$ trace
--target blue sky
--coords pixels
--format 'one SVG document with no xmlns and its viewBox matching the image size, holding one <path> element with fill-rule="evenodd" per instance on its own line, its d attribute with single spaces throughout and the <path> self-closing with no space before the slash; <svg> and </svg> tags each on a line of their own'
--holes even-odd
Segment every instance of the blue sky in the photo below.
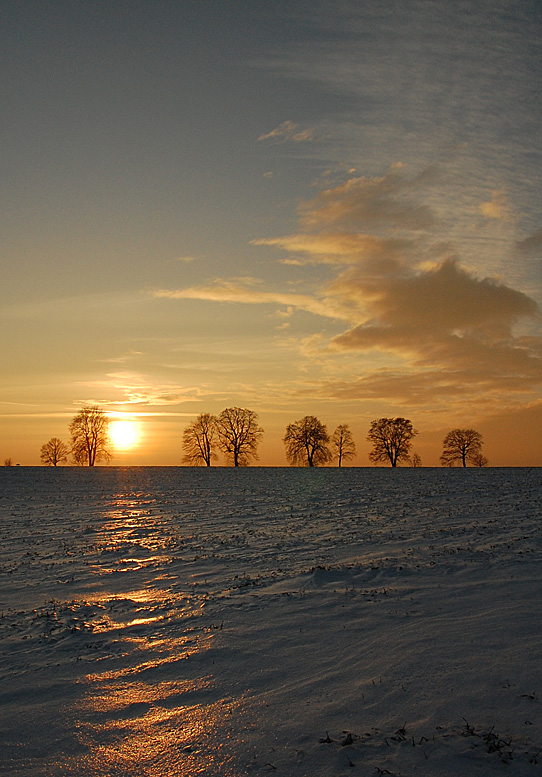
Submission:
<svg viewBox="0 0 542 777">
<path fill-rule="evenodd" d="M 261 449 L 261 464 L 284 464 L 281 438 L 287 423 L 308 414 L 318 415 L 330 428 L 349 422 L 358 445 L 357 465 L 368 465 L 365 435 L 373 417 L 407 415 L 421 432 L 416 443 L 425 464 L 437 464 L 442 438 L 449 428 L 477 426 L 485 435 L 491 464 L 540 464 L 542 407 L 541 295 L 541 10 L 535 2 L 254 2 L 132 2 L 29 2 L 0 4 L 4 59 L 2 149 L 2 348 L 5 366 L 0 382 L 0 455 L 28 464 L 39 462 L 39 446 L 53 435 L 66 438 L 68 421 L 85 402 L 140 416 L 144 428 L 140 448 L 115 456 L 116 463 L 180 463 L 182 428 L 200 412 L 218 412 L 228 405 L 247 406 L 258 412 L 266 434 Z"/>
</svg>

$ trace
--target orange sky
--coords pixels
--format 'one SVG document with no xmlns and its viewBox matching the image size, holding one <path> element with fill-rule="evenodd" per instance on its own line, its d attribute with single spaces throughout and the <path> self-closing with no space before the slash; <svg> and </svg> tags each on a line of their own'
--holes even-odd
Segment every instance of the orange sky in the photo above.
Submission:
<svg viewBox="0 0 542 777">
<path fill-rule="evenodd" d="M 38 465 L 40 446 L 54 435 L 67 441 L 70 418 L 86 403 L 141 418 L 140 444 L 115 456 L 114 464 L 180 464 L 183 427 L 199 414 L 238 405 L 258 412 L 265 433 L 260 450 L 262 465 L 285 465 L 282 437 L 288 422 L 316 414 L 331 432 L 340 423 L 349 423 L 358 446 L 357 466 L 369 466 L 366 436 L 371 420 L 383 416 L 407 416 L 420 432 L 414 444 L 425 465 L 438 465 L 443 436 L 453 427 L 475 427 L 485 436 L 485 453 L 493 466 L 542 464 L 541 193 L 540 15 L 532 3 L 479 2 L 468 6 L 417 0 L 361 7 L 359 3 L 318 3 L 318 10 L 296 0 L 278 9 L 255 3 L 153 4 L 123 0 L 97 10 L 94 3 L 3 4 L 0 31 L 7 60 L 3 140 L 7 161 L 3 177 L 1 318 L 0 455 L 24 465 Z"/>
</svg>

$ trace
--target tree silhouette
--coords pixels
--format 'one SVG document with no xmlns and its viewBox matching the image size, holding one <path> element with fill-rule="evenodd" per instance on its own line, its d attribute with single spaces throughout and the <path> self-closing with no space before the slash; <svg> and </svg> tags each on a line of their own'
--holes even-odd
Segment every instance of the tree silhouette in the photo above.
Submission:
<svg viewBox="0 0 542 777">
<path fill-rule="evenodd" d="M 207 467 L 211 466 L 213 460 L 217 460 L 216 447 L 218 441 L 217 420 L 216 416 L 207 413 L 203 413 L 198 416 L 195 421 L 185 428 L 183 435 L 183 441 L 182 445 L 185 452 L 183 462 L 192 466 L 206 465 Z"/>
<path fill-rule="evenodd" d="M 98 405 L 84 407 L 74 418 L 69 427 L 72 444 L 72 453 L 77 464 L 91 467 L 101 460 L 109 461 L 111 457 L 109 449 L 110 442 L 108 432 L 109 419 L 103 410 Z"/>
<path fill-rule="evenodd" d="M 422 467 L 422 461 L 420 456 L 416 451 L 412 456 L 410 460 L 411 466 L 414 468 L 418 468 Z"/>
<path fill-rule="evenodd" d="M 67 462 L 70 451 L 67 445 L 64 443 L 57 437 L 53 437 L 41 447 L 40 454 L 40 458 L 43 465 L 56 467 L 58 464 Z"/>
<path fill-rule="evenodd" d="M 330 439 L 326 427 L 315 416 L 305 416 L 305 417 L 287 426 L 286 433 L 283 439 L 286 449 L 286 457 L 291 466 L 302 466 L 313 467 L 329 462 L 332 457 L 329 447 Z"/>
<path fill-rule="evenodd" d="M 356 454 L 356 447 L 350 430 L 348 425 L 343 424 L 338 426 L 335 430 L 330 441 L 335 452 L 335 456 L 338 462 L 338 467 L 341 467 L 344 460 L 353 458 Z"/>
<path fill-rule="evenodd" d="M 367 439 L 373 445 L 373 449 L 369 454 L 369 459 L 375 463 L 389 460 L 392 467 L 396 467 L 399 461 L 408 460 L 413 437 L 419 433 L 414 429 L 410 420 L 401 417 L 393 418 L 384 417 L 372 421 Z"/>
<path fill-rule="evenodd" d="M 473 466 L 481 468 L 488 466 L 489 462 L 486 456 L 480 451 L 479 453 L 473 455 L 471 459 Z"/>
<path fill-rule="evenodd" d="M 72 455 L 73 461 L 76 466 L 82 467 L 87 465 L 87 455 L 84 449 L 83 448 L 79 449 L 72 450 Z"/>
<path fill-rule="evenodd" d="M 264 431 L 258 424 L 258 416 L 255 412 L 245 408 L 234 407 L 225 409 L 218 417 L 216 422 L 219 444 L 228 461 L 236 467 L 248 466 L 252 459 L 258 460 L 257 448 Z"/>
<path fill-rule="evenodd" d="M 443 440 L 443 452 L 440 458 L 442 466 L 453 467 L 457 463 L 467 468 L 467 461 L 476 466 L 484 466 L 479 464 L 483 439 L 481 434 L 473 429 L 461 429 L 457 428 L 450 431 Z"/>
</svg>

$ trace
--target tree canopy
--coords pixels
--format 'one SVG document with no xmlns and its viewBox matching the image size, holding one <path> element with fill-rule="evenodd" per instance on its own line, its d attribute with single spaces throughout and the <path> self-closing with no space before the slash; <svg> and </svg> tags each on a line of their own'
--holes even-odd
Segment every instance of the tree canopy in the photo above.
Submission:
<svg viewBox="0 0 542 777">
<path fill-rule="evenodd" d="M 419 433 L 414 429 L 411 421 L 402 417 L 392 418 L 383 417 L 372 421 L 367 439 L 373 445 L 373 449 L 369 454 L 370 460 L 375 463 L 389 461 L 392 467 L 396 467 L 398 462 L 408 460 L 413 437 Z"/>
<path fill-rule="evenodd" d="M 293 466 L 303 466 L 312 467 L 327 463 L 331 460 L 332 456 L 329 446 L 330 440 L 326 427 L 315 416 L 305 416 L 305 417 L 288 425 L 283 440 L 285 445 L 287 461 Z"/>
<path fill-rule="evenodd" d="M 450 431 L 443 440 L 443 452 L 440 458 L 442 466 L 452 467 L 457 464 L 466 468 L 469 461 L 473 466 L 484 466 L 488 463 L 481 451 L 483 442 L 482 434 L 473 429 L 461 429 L 457 428 Z"/>
<path fill-rule="evenodd" d="M 232 407 L 222 411 L 216 420 L 216 428 L 220 447 L 229 462 L 235 467 L 248 466 L 251 460 L 258 460 L 257 450 L 259 442 L 263 434 L 263 430 L 258 423 L 258 416 L 255 412 L 245 408 Z"/>
<path fill-rule="evenodd" d="M 413 468 L 418 468 L 422 467 L 422 461 L 420 455 L 416 452 L 414 452 L 410 460 L 410 463 Z"/>
<path fill-rule="evenodd" d="M 183 458 L 183 462 L 192 466 L 197 466 L 204 465 L 210 467 L 213 460 L 217 459 L 216 447 L 218 442 L 217 417 L 208 413 L 203 413 L 198 416 L 195 421 L 185 428 L 183 435 L 183 447 L 185 454 Z"/>
<path fill-rule="evenodd" d="M 48 466 L 56 466 L 59 464 L 67 462 L 70 450 L 66 444 L 62 442 L 59 438 L 53 437 L 41 447 L 40 454 L 40 458 L 43 465 Z"/>
<path fill-rule="evenodd" d="M 356 454 L 356 447 L 350 430 L 348 425 L 342 424 L 337 427 L 334 432 L 331 439 L 332 447 L 335 453 L 335 458 L 337 459 L 338 467 L 342 466 L 343 461 L 353 458 Z"/>
<path fill-rule="evenodd" d="M 109 449 L 110 443 L 108 431 L 109 418 L 98 405 L 84 407 L 74 418 L 69 427 L 72 444 L 72 453 L 77 464 L 92 467 L 101 460 L 109 461 L 112 455 Z"/>
</svg>

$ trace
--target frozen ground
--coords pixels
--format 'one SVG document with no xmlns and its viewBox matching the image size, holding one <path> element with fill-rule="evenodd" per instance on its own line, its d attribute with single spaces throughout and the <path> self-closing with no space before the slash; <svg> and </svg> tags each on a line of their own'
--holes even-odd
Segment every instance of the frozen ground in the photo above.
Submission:
<svg viewBox="0 0 542 777">
<path fill-rule="evenodd" d="M 339 775 L 508 776 L 542 775 L 542 568 L 541 563 L 542 469 L 508 469 L 246 469 L 109 468 L 83 469 L 3 468 L 0 472 L 0 775 L 108 777 L 240 777 L 271 774 L 283 777 L 330 777 Z"/>
</svg>

